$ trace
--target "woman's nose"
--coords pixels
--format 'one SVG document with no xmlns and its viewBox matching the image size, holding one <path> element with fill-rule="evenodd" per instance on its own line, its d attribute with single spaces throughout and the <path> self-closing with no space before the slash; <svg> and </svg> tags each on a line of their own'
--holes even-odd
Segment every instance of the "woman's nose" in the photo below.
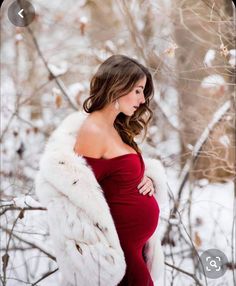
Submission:
<svg viewBox="0 0 236 286">
<path fill-rule="evenodd" d="M 145 101 L 145 97 L 143 93 L 141 104 L 142 102 L 144 105 Z"/>
</svg>

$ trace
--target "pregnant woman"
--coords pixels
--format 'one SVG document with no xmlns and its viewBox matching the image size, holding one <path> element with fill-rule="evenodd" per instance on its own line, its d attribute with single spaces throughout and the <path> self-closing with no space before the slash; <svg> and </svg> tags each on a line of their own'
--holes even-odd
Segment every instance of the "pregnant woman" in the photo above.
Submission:
<svg viewBox="0 0 236 286">
<path fill-rule="evenodd" d="M 132 59 L 119 55 L 108 58 L 100 67 L 91 82 L 90 97 L 84 102 L 84 110 L 90 114 L 80 129 L 75 148 L 76 153 L 82 155 L 92 167 L 97 179 L 103 190 L 111 212 L 116 227 L 127 265 L 127 272 L 119 285 L 127 286 L 131 285 L 135 286 L 154 285 L 144 260 L 143 251 L 145 244 L 157 227 L 159 212 L 158 204 L 153 196 L 154 188 L 150 179 L 146 177 L 143 179 L 145 166 L 139 149 L 134 140 L 134 136 L 140 133 L 146 123 L 142 118 L 145 112 L 149 111 L 149 102 L 153 93 L 153 83 L 150 73 L 143 65 Z M 138 191 L 139 184 L 144 187 Z"/>
<path fill-rule="evenodd" d="M 90 89 L 90 95 L 83 104 L 85 114 L 78 112 L 69 116 L 54 132 L 48 141 L 44 155 L 40 162 L 40 170 L 36 180 L 36 192 L 41 201 L 48 208 L 50 234 L 54 244 L 55 255 L 64 280 L 62 285 L 70 285 L 153 286 L 158 270 L 163 262 L 163 256 L 160 243 L 158 245 L 155 235 L 159 219 L 159 206 L 158 195 L 166 192 L 166 181 L 163 168 L 158 160 L 144 158 L 140 149 L 134 139 L 142 132 L 146 135 L 148 123 L 152 117 L 152 112 L 149 105 L 154 93 L 152 77 L 148 69 L 134 59 L 121 55 L 113 55 L 100 65 L 97 71 L 91 80 Z"/>
</svg>

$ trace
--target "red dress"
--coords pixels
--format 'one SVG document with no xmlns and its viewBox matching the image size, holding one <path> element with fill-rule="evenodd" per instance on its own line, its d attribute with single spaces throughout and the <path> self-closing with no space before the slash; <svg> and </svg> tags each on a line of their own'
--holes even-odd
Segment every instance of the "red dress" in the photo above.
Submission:
<svg viewBox="0 0 236 286">
<path fill-rule="evenodd" d="M 159 207 L 157 202 L 153 195 L 152 196 L 140 194 L 137 187 L 141 181 L 144 175 L 145 167 L 141 153 L 130 153 L 109 159 L 87 157 L 83 156 L 92 168 L 96 178 L 104 192 L 105 198 L 110 208 L 110 210 L 119 238 L 121 246 L 124 252 L 127 267 L 126 272 L 122 280 L 118 285 L 121 286 L 152 286 L 154 285 L 144 259 L 143 252 L 144 246 L 147 241 L 154 232 L 157 226 L 159 217 Z"/>
</svg>

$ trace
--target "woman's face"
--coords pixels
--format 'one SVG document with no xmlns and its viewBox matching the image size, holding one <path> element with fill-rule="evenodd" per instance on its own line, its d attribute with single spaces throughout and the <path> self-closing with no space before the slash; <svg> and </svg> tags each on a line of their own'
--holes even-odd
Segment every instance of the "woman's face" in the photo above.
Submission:
<svg viewBox="0 0 236 286">
<path fill-rule="evenodd" d="M 126 95 L 119 98 L 118 100 L 120 108 L 120 112 L 121 112 L 128 116 L 132 116 L 133 114 L 139 106 L 140 104 L 145 103 L 144 90 L 146 82 L 146 75 L 145 77 L 138 81 L 135 85 L 132 91 L 130 92 Z"/>
</svg>

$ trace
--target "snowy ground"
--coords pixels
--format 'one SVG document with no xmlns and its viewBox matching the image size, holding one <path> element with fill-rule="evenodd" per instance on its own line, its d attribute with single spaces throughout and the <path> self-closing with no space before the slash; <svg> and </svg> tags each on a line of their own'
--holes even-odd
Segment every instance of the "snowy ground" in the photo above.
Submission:
<svg viewBox="0 0 236 286">
<path fill-rule="evenodd" d="M 216 248 L 224 252 L 230 261 L 232 261 L 231 252 L 231 248 L 232 242 L 231 235 L 233 219 L 233 181 L 225 184 L 216 184 L 206 185 L 195 189 L 193 193 L 191 218 L 192 232 L 197 233 L 200 240 L 195 245 L 199 255 L 204 251 L 211 248 Z M 23 285 L 21 281 L 27 281 L 28 276 L 31 283 L 36 281 L 48 271 L 56 269 L 57 267 L 56 263 L 50 259 L 44 254 L 36 250 L 28 250 L 26 251 L 18 250 L 14 252 L 10 252 L 10 259 L 7 273 L 9 278 L 7 285 L 10 286 Z M 52 253 L 50 241 L 45 234 L 48 234 L 47 223 L 44 211 L 25 212 L 24 218 L 17 223 L 14 233 L 27 241 L 37 245 L 44 250 Z M 187 256 L 183 259 L 179 255 L 174 255 L 174 264 L 169 255 L 170 251 L 168 244 L 164 249 L 166 256 L 166 261 L 186 271 L 192 272 L 192 259 Z M 202 285 L 233 285 L 232 271 L 227 270 L 223 277 L 216 279 L 207 279 L 207 284 L 203 277 L 198 279 L 202 282 Z M 181 285 L 185 286 L 195 285 L 193 279 L 179 272 L 177 276 L 174 270 L 175 279 L 173 285 Z M 181 205 L 184 207 L 180 211 L 183 225 L 188 233 L 188 218 L 186 210 L 184 206 L 188 198 L 188 186 L 186 186 Z M 59 273 L 57 272 L 37 284 L 41 286 L 58 286 Z M 167 286 L 171 285 L 171 268 L 166 266 L 165 273 L 162 280 L 154 284 L 157 286 L 165 285 Z M 178 243 L 177 234 L 176 237 L 176 245 L 171 252 L 176 253 L 186 248 L 187 244 L 185 246 Z M 19 242 L 16 238 L 14 247 L 26 247 L 26 244 Z M 171 180 L 170 185 L 171 190 L 175 193 L 176 180 Z M 167 217 L 168 211 L 168 205 L 162 211 L 162 218 Z M 162 233 L 165 229 L 166 225 L 162 219 L 159 226 Z M 6 245 L 6 239 L 3 234 L 1 241 L 2 245 Z M 22 206 L 22 198 L 16 203 Z M 8 223 L 12 220 L 8 216 Z M 187 234 L 185 239 L 188 240 Z"/>
<path fill-rule="evenodd" d="M 196 187 L 192 195 L 191 224 L 193 236 L 193 241 L 199 255 L 201 255 L 203 251 L 214 248 L 222 251 L 226 254 L 228 261 L 232 261 L 232 234 L 233 218 L 234 186 L 232 181 L 224 184 L 208 184 L 206 180 L 201 181 L 201 187 Z M 227 270 L 225 274 L 221 278 L 211 279 L 197 276 L 202 285 L 234 285 L 233 280 L 233 275 L 231 270 Z M 177 225 L 182 223 L 188 233 L 189 233 L 189 222 L 187 212 L 187 208 L 189 196 L 189 186 L 186 186 L 183 197 L 181 201 L 181 222 L 177 220 Z M 166 256 L 166 261 L 186 271 L 193 273 L 193 264 L 192 259 L 186 257 L 182 259 L 174 254 L 174 264 L 170 257 Z M 184 274 L 179 273 L 174 280 L 174 285 L 196 285 L 192 278 L 190 278 Z M 171 271 L 170 267 L 166 266 L 165 278 L 163 278 L 163 282 L 159 282 L 154 285 L 170 285 Z M 180 251 L 187 248 L 177 242 L 175 247 L 171 249 L 173 253 Z M 175 193 L 176 187 L 178 185 L 176 180 L 172 180 L 170 183 L 171 190 Z M 168 206 L 163 211 L 163 217 L 167 218 Z M 168 246 L 164 248 L 166 254 L 171 253 Z M 162 222 L 159 227 L 164 230 L 166 226 Z M 189 237 L 186 234 L 186 240 L 190 241 Z"/>
</svg>

